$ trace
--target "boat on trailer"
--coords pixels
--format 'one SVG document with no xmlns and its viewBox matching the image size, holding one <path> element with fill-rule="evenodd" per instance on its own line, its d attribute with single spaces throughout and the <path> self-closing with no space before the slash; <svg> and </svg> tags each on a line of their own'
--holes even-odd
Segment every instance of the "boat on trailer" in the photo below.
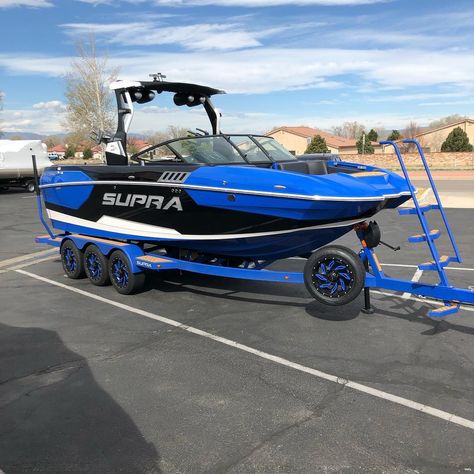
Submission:
<svg viewBox="0 0 474 474">
<path fill-rule="evenodd" d="M 405 292 L 440 300 L 442 305 L 428 314 L 435 318 L 457 312 L 460 303 L 474 304 L 474 291 L 452 287 L 444 269 L 450 263 L 462 260 L 421 147 L 417 142 L 408 140 L 416 145 L 436 198 L 436 204 L 420 206 L 397 143 L 383 142 L 394 147 L 404 175 L 373 166 L 317 157 L 297 159 L 272 138 L 255 134 L 229 134 L 221 131 L 220 122 L 221 115 L 210 98 L 224 91 L 196 84 L 165 82 L 160 74 L 151 81 L 118 81 L 112 84 L 118 107 L 118 124 L 115 134 L 96 133 L 97 140 L 106 144 L 106 166 L 59 166 L 45 169 L 37 189 L 38 213 L 49 235 L 37 237 L 35 241 L 59 247 L 64 270 L 70 278 L 88 277 L 92 283 L 100 286 L 111 282 L 120 293 L 129 294 L 142 289 L 146 271 L 176 269 L 225 277 L 291 283 L 304 283 L 314 299 L 329 305 L 340 305 L 353 301 L 365 287 L 365 311 L 371 312 L 369 288 L 376 287 Z M 382 242 L 379 226 L 368 220 L 383 209 L 394 209 L 412 198 L 414 207 L 400 209 L 400 214 L 416 214 L 424 233 L 409 238 L 409 242 L 426 242 L 434 259 L 418 267 L 437 272 L 441 281 L 436 285 L 391 278 L 385 275 L 373 250 Z M 192 132 L 186 137 L 166 141 L 128 157 L 127 136 L 132 120 L 135 103 L 147 103 L 163 92 L 172 93 L 176 106 L 204 107 L 212 130 Z M 440 210 L 455 255 L 440 256 L 435 243 L 441 232 L 429 228 L 425 215 L 430 210 Z M 303 272 L 283 272 L 266 269 L 276 260 L 299 255 L 307 259 Z M 354 229 L 363 247 L 359 253 L 338 245 L 326 245 Z M 54 235 L 42 213 L 43 201 L 52 226 L 60 232 Z"/>
<path fill-rule="evenodd" d="M 397 207 L 411 197 L 406 181 L 396 173 L 369 166 L 333 160 L 298 160 L 273 139 L 265 136 L 221 133 L 220 114 L 211 101 L 210 97 L 223 91 L 194 84 L 174 83 L 157 80 L 144 82 L 117 82 L 112 85 L 116 95 L 118 108 L 118 129 L 112 137 L 102 135 L 101 140 L 106 142 L 106 166 L 58 166 L 46 170 L 41 181 L 47 212 L 54 228 L 67 232 L 107 238 L 132 240 L 147 243 L 162 243 L 165 247 L 186 249 L 211 254 L 257 259 L 274 259 L 307 254 L 349 232 L 355 224 L 369 218 L 385 208 Z M 197 134 L 160 143 L 128 158 L 127 153 L 127 133 L 131 123 L 135 102 L 145 103 L 161 92 L 172 92 L 177 106 L 202 106 L 208 114 L 212 130 L 210 134 Z"/>
</svg>

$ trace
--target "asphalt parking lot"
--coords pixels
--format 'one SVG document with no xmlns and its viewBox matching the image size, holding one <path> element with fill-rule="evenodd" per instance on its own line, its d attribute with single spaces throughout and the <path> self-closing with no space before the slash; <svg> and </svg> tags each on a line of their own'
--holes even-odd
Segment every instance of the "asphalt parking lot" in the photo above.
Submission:
<svg viewBox="0 0 474 474">
<path fill-rule="evenodd" d="M 34 196 L 23 193 L 0 193 L 0 469 L 6 473 L 23 472 L 164 472 L 301 473 L 316 472 L 370 472 L 403 473 L 472 472 L 474 465 L 474 309 L 469 307 L 441 322 L 425 317 L 430 305 L 421 300 L 373 292 L 374 315 L 361 314 L 362 296 L 347 306 L 333 309 L 314 302 L 302 286 L 250 282 L 171 272 L 151 277 L 143 294 L 120 296 L 112 287 L 96 288 L 84 280 L 67 280 L 55 253 L 33 243 L 34 236 L 44 232 L 36 216 Z M 381 249 L 379 255 L 388 274 L 412 278 L 417 264 L 430 259 L 424 247 L 404 243 L 407 236 L 418 232 L 417 220 L 388 211 L 377 216 L 385 242 L 403 246 L 399 252 Z M 453 285 L 474 286 L 474 209 L 448 209 L 464 262 L 461 268 L 448 271 Z M 301 268 L 302 260 L 293 259 L 278 263 L 286 269 Z M 354 235 L 340 239 L 356 251 L 358 247 Z M 448 252 L 447 242 L 441 239 L 441 249 Z"/>
</svg>

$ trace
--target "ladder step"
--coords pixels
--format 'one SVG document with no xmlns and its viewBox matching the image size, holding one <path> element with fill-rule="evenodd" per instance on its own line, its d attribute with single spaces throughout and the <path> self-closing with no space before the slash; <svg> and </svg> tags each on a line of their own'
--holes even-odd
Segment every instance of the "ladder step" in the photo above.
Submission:
<svg viewBox="0 0 474 474">
<path fill-rule="evenodd" d="M 445 256 L 445 255 L 440 257 L 439 261 L 439 265 L 443 268 L 449 265 L 449 263 L 454 262 L 452 261 L 457 261 L 457 258 L 452 256 Z M 430 260 L 432 261 L 425 262 L 419 265 L 418 264 L 418 269 L 423 270 L 437 270 L 437 267 L 434 260 Z"/>
<path fill-rule="evenodd" d="M 400 208 L 398 209 L 399 215 L 416 215 L 417 211 L 416 207 L 411 207 L 409 208 Z M 419 206 L 420 210 L 424 213 L 430 211 L 430 210 L 439 209 L 439 205 L 437 204 L 428 204 L 430 205 Z"/>
<path fill-rule="evenodd" d="M 423 233 L 424 234 L 419 234 L 412 236 L 408 237 L 408 242 L 415 243 L 427 241 L 427 235 Z M 428 236 L 432 241 L 437 239 L 440 237 L 441 233 L 438 229 L 434 229 L 430 231 Z"/>
<path fill-rule="evenodd" d="M 429 317 L 437 318 L 447 316 L 458 312 L 460 308 L 459 304 L 451 303 L 447 303 L 447 304 L 438 308 L 429 311 L 428 314 Z"/>
</svg>

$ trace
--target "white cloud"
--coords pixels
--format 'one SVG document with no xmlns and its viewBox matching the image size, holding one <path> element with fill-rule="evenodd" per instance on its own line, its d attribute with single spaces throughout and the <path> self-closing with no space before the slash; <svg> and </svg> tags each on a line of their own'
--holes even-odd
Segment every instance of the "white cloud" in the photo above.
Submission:
<svg viewBox="0 0 474 474">
<path fill-rule="evenodd" d="M 163 113 L 167 113 L 171 111 L 167 107 L 153 106 L 146 106 L 140 109 L 142 113 L 150 114 Z"/>
<path fill-rule="evenodd" d="M 285 5 L 310 6 L 314 5 L 327 6 L 336 6 L 363 5 L 379 3 L 386 3 L 393 0 L 122 0 L 128 3 L 137 4 L 144 3 L 148 3 L 156 5 L 163 5 L 175 7 L 198 6 L 212 5 L 217 6 L 230 7 L 234 6 L 241 7 L 267 7 Z M 97 4 L 110 4 L 113 0 L 77 0 L 84 3 Z"/>
<path fill-rule="evenodd" d="M 72 23 L 60 25 L 72 35 L 82 35 L 92 33 L 103 36 L 108 42 L 128 46 L 179 45 L 190 50 L 228 50 L 257 47 L 261 45 L 260 39 L 280 33 L 291 27 L 267 28 L 261 28 L 251 31 L 236 23 L 222 24 L 203 23 L 199 24 L 165 26 L 150 22 L 134 22 L 130 23 L 99 24 L 89 23 Z"/>
<path fill-rule="evenodd" d="M 37 108 L 25 109 L 4 109 L 2 115 L 2 131 L 11 132 L 28 132 L 49 134 L 50 133 L 58 133 L 62 131 L 62 126 L 61 124 L 64 116 L 62 110 L 49 108 L 47 114 L 44 113 L 45 108 Z"/>
<path fill-rule="evenodd" d="M 45 7 L 51 7 L 54 5 L 48 0 L 0 0 L 0 8 L 15 7 L 25 6 L 32 7 L 40 8 Z"/>
<path fill-rule="evenodd" d="M 14 74 L 40 74 L 42 75 L 56 77 L 64 75 L 67 71 L 71 62 L 75 58 L 71 57 L 53 57 L 33 55 L 5 54 L 0 53 L 0 67 Z M 25 64 L 21 64 L 24 60 Z"/>
<path fill-rule="evenodd" d="M 66 107 L 64 103 L 60 101 L 56 100 L 51 100 L 53 101 L 41 102 L 37 103 L 33 105 L 33 109 L 38 110 L 52 110 L 61 111 L 65 110 Z"/>
<path fill-rule="evenodd" d="M 474 74 L 474 55 L 470 52 L 454 52 L 450 51 L 428 52 L 421 50 L 357 50 L 337 48 L 255 48 L 235 51 L 217 51 L 212 54 L 200 52 L 134 52 L 110 57 L 110 66 L 121 68 L 121 79 L 147 79 L 149 74 L 159 65 L 159 70 L 167 75 L 168 80 L 202 83 L 221 88 L 233 93 L 266 93 L 294 89 L 303 89 L 326 86 L 330 87 L 345 86 L 339 82 L 342 75 L 349 75 L 354 83 L 364 82 L 373 84 L 375 92 L 377 88 L 445 85 L 452 88 L 469 84 Z M 72 57 L 41 57 L 16 54 L 0 54 L 0 66 L 14 74 L 30 74 L 35 73 L 53 76 L 61 76 L 67 71 Z M 387 57 L 395 57 L 397 61 L 386 61 Z"/>
</svg>

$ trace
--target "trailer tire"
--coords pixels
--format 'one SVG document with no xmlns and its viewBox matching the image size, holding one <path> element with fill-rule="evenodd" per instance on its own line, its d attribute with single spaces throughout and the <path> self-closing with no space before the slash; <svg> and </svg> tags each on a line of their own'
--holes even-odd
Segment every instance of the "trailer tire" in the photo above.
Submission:
<svg viewBox="0 0 474 474">
<path fill-rule="evenodd" d="M 145 281 L 145 275 L 143 272 L 137 273 L 133 273 L 131 265 L 127 256 L 122 250 L 116 250 L 110 255 L 108 268 L 109 270 L 110 279 L 115 289 L 120 293 L 126 295 L 132 294 L 138 292 L 143 288 Z"/>
<path fill-rule="evenodd" d="M 35 182 L 33 181 L 28 181 L 25 186 L 26 191 L 31 193 L 35 192 L 36 188 Z"/>
<path fill-rule="evenodd" d="M 92 244 L 86 248 L 84 255 L 84 262 L 85 272 L 91 283 L 97 286 L 106 286 L 110 283 L 108 259 L 99 249 L 96 245 Z"/>
<path fill-rule="evenodd" d="M 84 264 L 83 253 L 76 245 L 72 240 L 67 239 L 62 242 L 60 249 L 61 262 L 64 270 L 68 278 L 73 279 L 80 279 L 85 277 Z"/>
<path fill-rule="evenodd" d="M 357 297 L 363 289 L 365 281 L 365 268 L 359 256 L 351 250 L 342 246 L 333 245 L 321 248 L 315 251 L 308 259 L 304 269 L 304 279 L 306 287 L 311 295 L 318 301 L 327 305 L 334 306 L 343 305 L 349 303 Z"/>
</svg>

